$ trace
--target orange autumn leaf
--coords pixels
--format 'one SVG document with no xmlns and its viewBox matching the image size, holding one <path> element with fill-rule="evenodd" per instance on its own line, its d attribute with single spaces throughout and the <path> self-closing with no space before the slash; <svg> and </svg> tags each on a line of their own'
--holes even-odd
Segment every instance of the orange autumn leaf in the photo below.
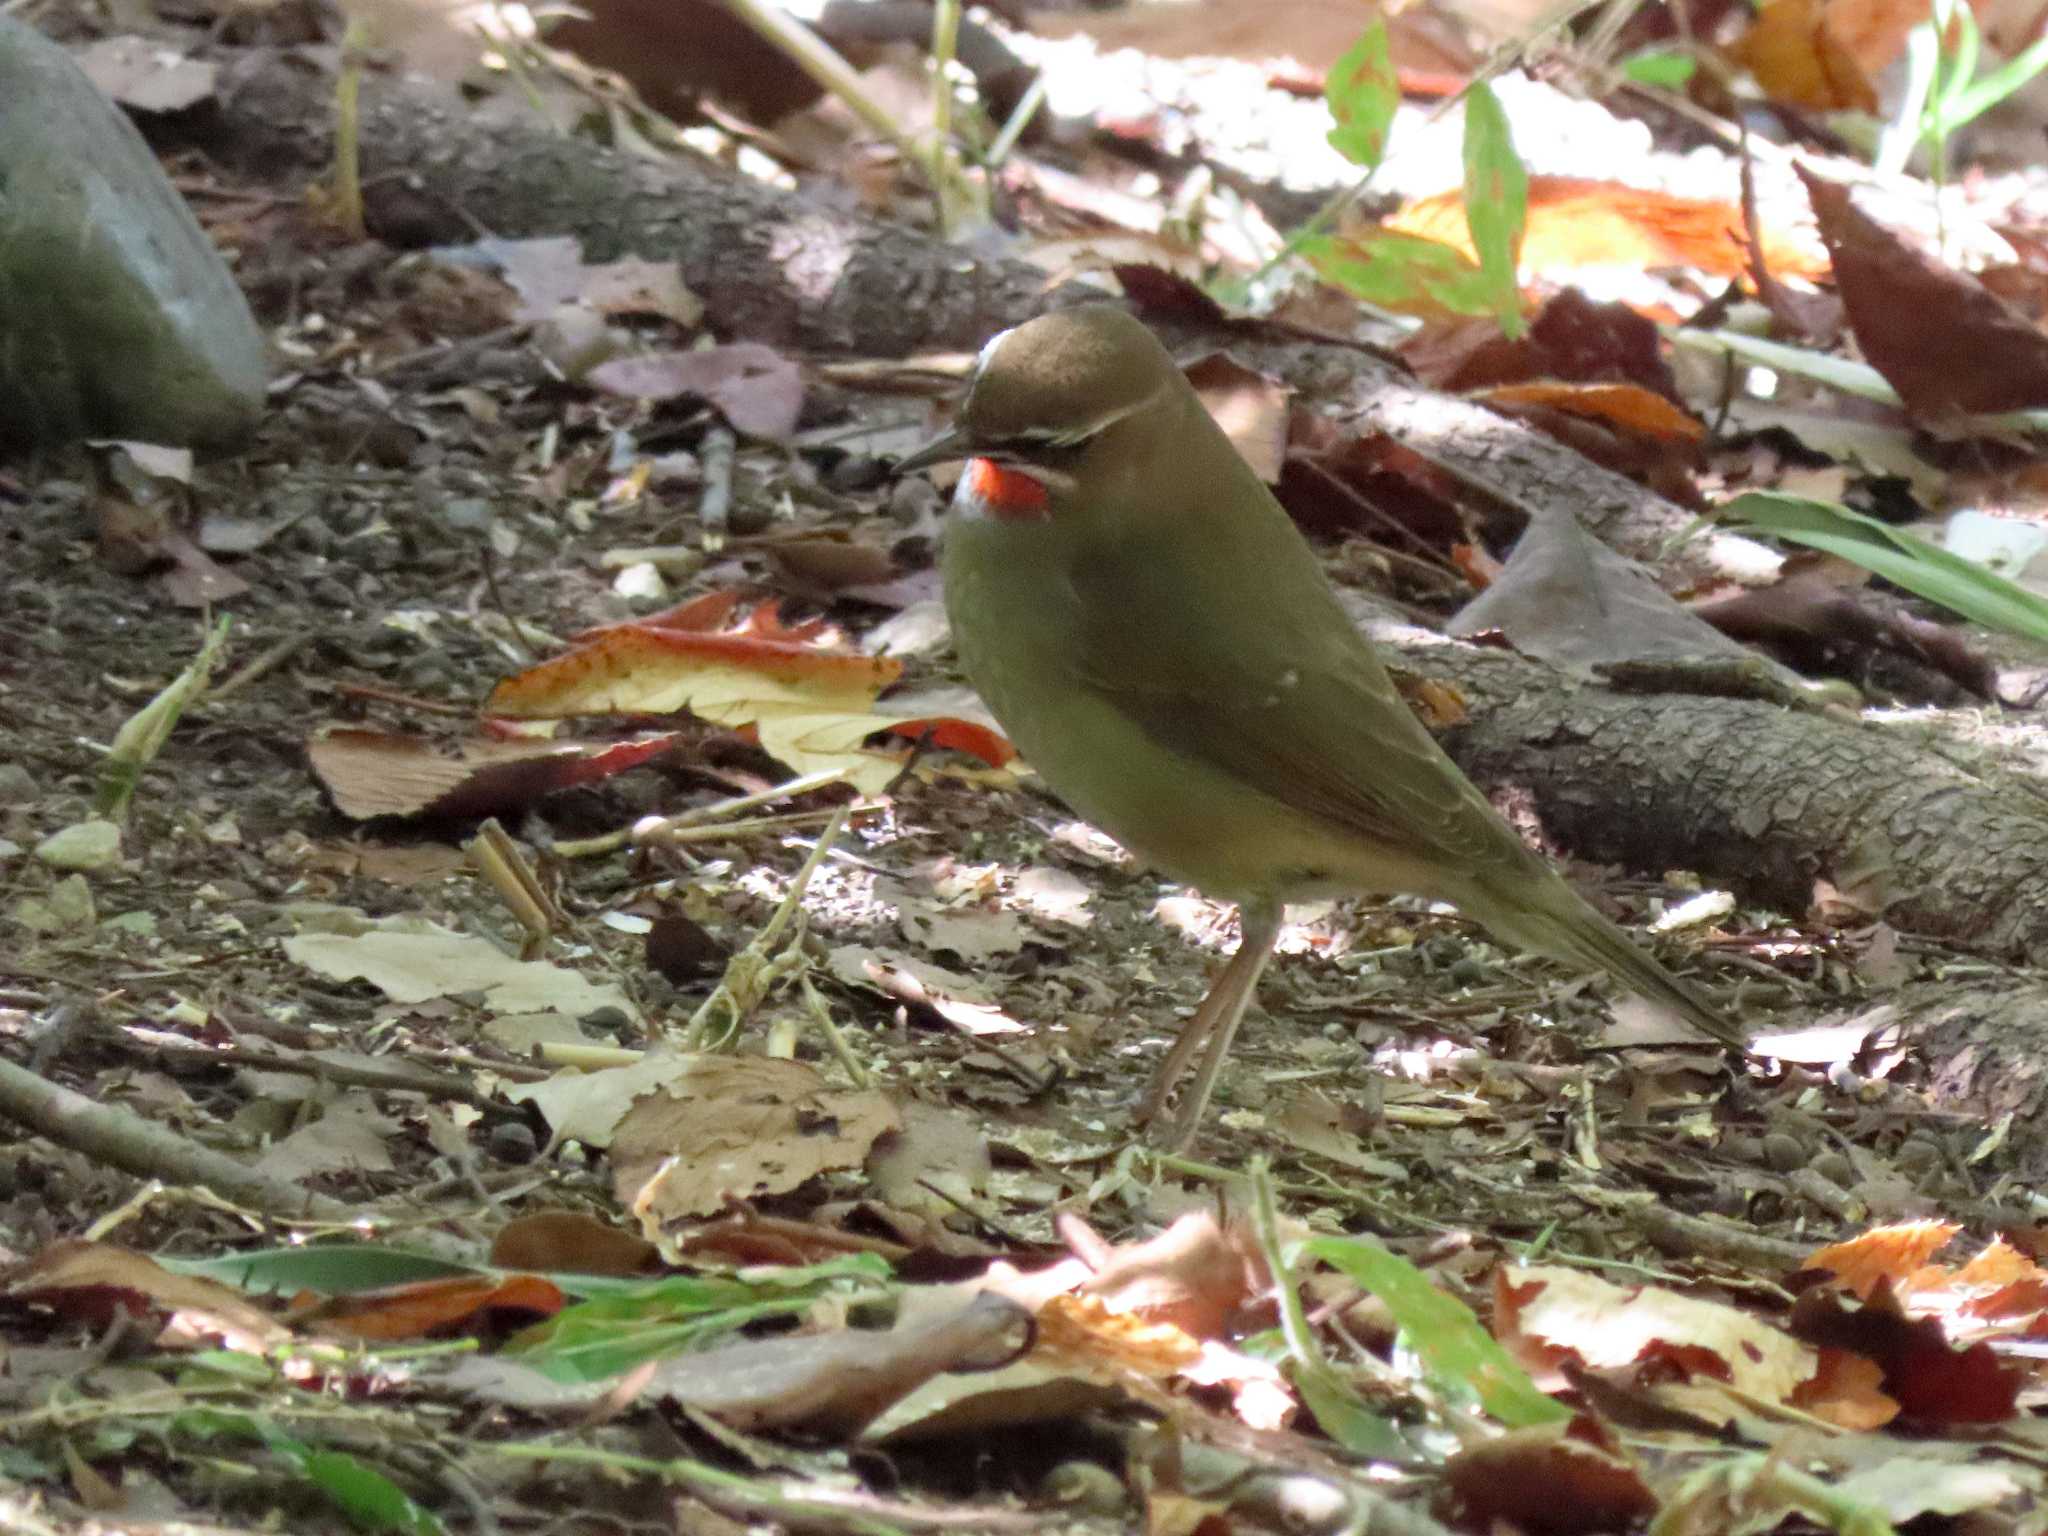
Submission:
<svg viewBox="0 0 2048 1536">
<path fill-rule="evenodd" d="M 1832 1272 L 1842 1290 L 1867 1299 L 1881 1283 L 1904 1284 L 1962 1229 L 1955 1223 L 1925 1220 L 1883 1226 L 1844 1242 L 1823 1247 L 1808 1257 L 1805 1268 Z"/>
<path fill-rule="evenodd" d="M 1522 269 L 1535 272 L 1591 266 L 1657 267 L 1686 266 L 1727 278 L 1746 278 L 1749 263 L 1741 210 L 1733 202 L 1689 198 L 1593 179 L 1534 174 L 1529 180 L 1527 225 L 1520 256 Z M 1414 202 L 1386 222 L 1387 229 L 1441 242 L 1474 259 L 1460 191 L 1449 191 Z M 1764 231 L 1765 260 L 1771 271 L 1781 276 L 1817 277 L 1829 270 L 1825 257 L 1809 244 L 1773 231 Z"/>
<path fill-rule="evenodd" d="M 1665 398 L 1637 385 L 1624 383 L 1571 383 L 1552 380 L 1536 380 L 1523 383 L 1505 384 L 1478 391 L 1472 398 L 1494 406 L 1540 406 L 1606 422 L 1640 436 L 1664 442 L 1692 445 L 1704 440 L 1705 428 L 1698 420 Z"/>
<path fill-rule="evenodd" d="M 1754 23 L 1732 50 L 1773 100 L 1816 110 L 1878 110 L 1874 81 L 1902 56 L 1911 30 L 1929 18 L 1927 0 L 1763 0 Z M 1988 8 L 1979 2 L 1972 7 L 1981 14 Z"/>
<path fill-rule="evenodd" d="M 1735 59 L 1749 69 L 1770 100 L 1819 111 L 1842 110 L 1876 112 L 1878 101 L 1869 73 L 1847 45 L 1831 15 L 1835 8 L 1826 0 L 1765 0 L 1754 23 L 1732 49 Z"/>
<path fill-rule="evenodd" d="M 1898 1403 L 1883 1391 L 1884 1371 L 1878 1363 L 1852 1351 L 1826 1346 L 1819 1348 L 1815 1375 L 1792 1392 L 1790 1404 L 1844 1430 L 1873 1431 L 1891 1422 L 1900 1412 Z"/>
<path fill-rule="evenodd" d="M 864 793 L 882 790 L 901 768 L 901 754 L 866 749 L 866 738 L 881 732 L 932 735 L 999 766 L 1011 755 L 1008 743 L 977 721 L 935 720 L 908 700 L 904 710 L 892 712 L 878 697 L 901 676 L 901 662 L 828 647 L 836 635 L 820 622 L 788 625 L 772 601 L 735 620 L 737 598 L 718 592 L 645 620 L 612 625 L 591 632 L 573 649 L 499 682 L 485 705 L 489 714 L 535 720 L 613 714 L 664 715 L 684 711 L 751 736 L 767 753 L 800 774 L 834 769 Z"/>
<path fill-rule="evenodd" d="M 390 1341 L 477 1330 L 489 1325 L 488 1313 L 511 1313 L 522 1319 L 552 1316 L 561 1309 L 565 1298 L 558 1286 L 538 1275 L 516 1274 L 507 1276 L 459 1275 L 336 1298 L 303 1293 L 293 1301 L 295 1317 L 317 1322 L 324 1331 L 357 1339 Z"/>
<path fill-rule="evenodd" d="M 685 708 L 720 723 L 737 724 L 722 707 L 727 696 L 800 705 L 872 699 L 901 675 L 899 661 L 826 650 L 737 631 L 698 632 L 628 624 L 606 628 L 578 647 L 499 682 L 486 703 L 487 713 L 525 718 L 558 718 L 602 714 L 669 714 Z"/>
</svg>

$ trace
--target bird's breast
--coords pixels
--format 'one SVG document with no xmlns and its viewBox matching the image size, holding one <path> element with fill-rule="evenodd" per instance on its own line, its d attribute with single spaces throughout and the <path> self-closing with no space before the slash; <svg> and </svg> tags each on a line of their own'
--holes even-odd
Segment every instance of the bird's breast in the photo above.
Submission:
<svg viewBox="0 0 2048 1536">
<path fill-rule="evenodd" d="M 1147 862 L 1222 899 L 1307 894 L 1326 882 L 1308 877 L 1329 854 L 1328 836 L 1263 793 L 1161 744 L 1086 679 L 1099 675 L 1101 660 L 1087 657 L 1087 626 L 1069 577 L 1068 550 L 1055 528 L 957 516 L 949 524 L 942 558 L 946 603 L 959 660 L 985 702 L 1026 760 L 1068 805 Z"/>
</svg>

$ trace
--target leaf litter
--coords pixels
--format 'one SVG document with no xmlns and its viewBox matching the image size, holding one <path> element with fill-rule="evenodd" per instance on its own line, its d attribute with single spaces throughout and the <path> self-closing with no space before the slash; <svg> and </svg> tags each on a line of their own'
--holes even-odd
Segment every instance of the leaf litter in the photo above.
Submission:
<svg viewBox="0 0 2048 1536">
<path fill-rule="evenodd" d="M 566 459 L 525 458 L 484 391 L 408 401 L 442 453 L 519 466 L 477 545 L 398 486 L 344 479 L 326 527 L 249 515 L 269 536 L 214 552 L 242 560 L 236 663 L 321 616 L 312 661 L 207 695 L 156 762 L 84 920 L 36 928 L 6 964 L 0 1023 L 47 1070 L 352 1201 L 363 1232 L 311 1225 L 266 1255 L 247 1240 L 294 1213 L 231 1209 L 172 1164 L 132 1195 L 96 1154 L 35 1144 L 8 1212 L 11 1421 L 23 1476 L 109 1509 L 160 1471 L 181 1514 L 209 1507 L 194 1455 L 245 1455 L 267 1520 L 296 1483 L 377 1528 L 436 1529 L 469 1490 L 509 1521 L 618 1512 L 620 1478 L 674 1490 L 698 1528 L 736 1519 L 860 1529 L 1092 1520 L 1101 1529 L 1216 1530 L 1300 1513 L 1305 1483 L 1357 1528 L 1699 1529 L 1765 1528 L 1790 1515 L 1847 1529 L 2012 1506 L 2037 1494 L 2029 1353 L 2044 1301 L 2023 1225 L 1944 1268 L 1945 1211 L 1985 1218 L 2012 1147 L 1927 1109 L 1883 1018 L 1865 1009 L 1784 1054 L 1820 1069 L 1731 1085 L 1682 1052 L 1619 1065 L 1527 1025 L 1581 1011 L 1574 989 L 1414 904 L 1305 922 L 1196 1159 L 1157 1159 L 1124 1134 L 1130 1085 L 1197 996 L 1213 920 L 1162 936 L 1157 887 L 1004 774 L 960 756 L 987 728 L 946 710 L 895 719 L 922 747 L 874 748 L 896 673 L 738 601 L 738 581 L 826 592 L 895 580 L 896 553 L 842 555 L 819 459 L 738 447 L 750 505 L 784 499 L 806 537 L 672 554 L 677 495 L 714 479 L 713 460 L 625 463 L 570 413 Z M 538 882 L 581 918 L 687 918 L 735 956 L 760 932 L 846 785 L 888 796 L 818 866 L 754 1043 L 785 1054 L 631 1053 L 693 1017 L 710 982 L 648 965 L 630 923 L 548 931 L 549 959 L 513 959 L 529 936 L 434 845 L 481 771 L 465 745 L 416 783 L 418 706 L 541 693 L 636 716 L 686 705 L 715 727 L 535 754 L 568 766 L 491 791 L 522 825 Z M 61 496 L 25 506 L 32 580 L 70 595 L 32 640 L 59 682 L 11 694 L 49 743 L 103 739 L 195 650 L 189 629 L 122 571 L 72 561 Z M 748 340 L 741 355 L 671 345 L 585 379 L 776 442 L 814 405 L 798 366 Z M 588 268 L 574 248 L 534 254 L 507 316 L 653 317 L 687 340 L 702 317 L 670 271 Z M 1533 179 L 1554 230 L 1628 215 L 1705 270 L 1734 269 L 1726 207 Z M 718 619 L 664 628 L 572 556 L 603 534 L 704 588 Z M 1220 354 L 1204 370 L 1282 486 L 1301 450 L 1280 384 Z M 1705 938 L 1765 970 L 1854 963 L 1857 934 L 1817 936 L 1728 905 Z M 267 1075 L 134 1058 L 165 1036 L 234 1061 L 306 1049 L 303 1124 L 252 1129 Z M 430 1086 L 360 1088 L 323 1045 L 467 1075 L 518 1114 L 457 1123 Z M 62 753 L 37 747 L 8 796 L 7 859 L 80 816 Z M 785 770 L 848 774 L 685 838 L 629 832 L 767 792 Z M 1430 466 L 1385 460 L 1411 500 L 1478 544 L 1477 515 Z M 1506 404 L 1642 424 L 1643 395 L 1556 391 Z M 427 1225 L 467 1247 L 453 1274 L 421 1275 L 397 1244 Z M 2008 402 L 1978 381 L 1907 379 L 1922 411 Z M 334 808 L 279 764 L 314 713 L 339 717 L 311 743 Z M 303 465 L 317 380 L 260 452 Z M 901 1497 L 857 1477 L 842 1447 L 887 1442 Z M 1242 1178 L 1258 1151 L 1283 1218 L 1256 1232 Z M 587 635 L 574 663 L 523 661 L 519 647 L 539 631 Z M 779 671 L 703 646 L 733 632 L 777 646 Z M 811 996 L 843 1023 L 868 1087 L 826 1043 Z M 1517 1421 L 1519 1393 L 1574 1411 L 1566 1427 Z M 90 1361 L 30 1338 L 63 1328 L 107 1343 Z M 111 614 L 138 660 L 103 674 Z M 483 1405 L 533 1416 L 448 1432 Z M 98 1014 L 125 1031 L 110 1053 L 83 1022 Z M 1375 1464 L 1354 1449 L 1380 1434 L 1404 1448 Z M 1865 251 L 1896 300 L 1899 258 Z M 350 301 L 365 332 L 402 317 Z M 942 882 L 926 878 L 941 848 L 965 861 Z M 376 586 L 335 592 L 334 561 Z M 202 1283 L 172 1266 L 226 1261 Z"/>
</svg>

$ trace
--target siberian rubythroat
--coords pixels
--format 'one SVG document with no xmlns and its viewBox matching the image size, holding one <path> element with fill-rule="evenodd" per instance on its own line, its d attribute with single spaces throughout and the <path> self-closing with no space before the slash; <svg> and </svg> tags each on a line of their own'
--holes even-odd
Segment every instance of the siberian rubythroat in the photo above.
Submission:
<svg viewBox="0 0 2048 1536">
<path fill-rule="evenodd" d="M 1502 939 L 1581 967 L 1601 969 L 1736 1050 L 1744 1039 L 1710 1004 L 1591 907 L 1501 819 L 1405 705 L 1376 653 L 1340 607 L 1310 548 L 1150 332 L 1118 307 L 1090 304 L 1047 314 L 999 335 L 985 347 L 953 430 L 899 464 L 899 472 L 964 458 L 942 556 L 946 602 L 961 662 L 1010 738 L 1060 797 L 1143 859 L 1241 910 L 1241 945 L 1161 1066 L 1139 1109 L 1151 1121 L 1198 1050 L 1204 1062 L 1164 1139 L 1177 1146 L 1191 1137 L 1290 902 L 1330 893 L 1410 893 L 1450 902 Z"/>
</svg>

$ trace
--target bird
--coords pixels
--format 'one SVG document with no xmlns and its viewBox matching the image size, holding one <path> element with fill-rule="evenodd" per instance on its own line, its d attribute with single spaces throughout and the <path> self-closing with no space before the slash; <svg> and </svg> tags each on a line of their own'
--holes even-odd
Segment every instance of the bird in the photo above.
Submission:
<svg viewBox="0 0 2048 1536">
<path fill-rule="evenodd" d="M 1160 871 L 1238 909 L 1241 941 L 1138 1100 L 1137 1117 L 1158 1143 L 1175 1150 L 1192 1141 L 1239 1025 L 1275 946 L 1287 904 L 1326 896 L 1410 894 L 1448 903 L 1507 943 L 1613 977 L 1736 1052 L 1748 1048 L 1735 1024 L 1595 909 L 1506 823 L 1406 705 L 1372 643 L 1347 616 L 1307 540 L 1212 418 L 1163 344 L 1118 304 L 1087 303 L 1046 313 L 998 334 L 983 347 L 950 430 L 897 462 L 898 475 L 963 460 L 943 532 L 940 560 L 946 608 L 960 665 L 1022 756 L 1073 810 Z M 1202 1062 L 1170 1121 L 1162 1120 L 1174 1088 L 1199 1052 Z"/>
</svg>

